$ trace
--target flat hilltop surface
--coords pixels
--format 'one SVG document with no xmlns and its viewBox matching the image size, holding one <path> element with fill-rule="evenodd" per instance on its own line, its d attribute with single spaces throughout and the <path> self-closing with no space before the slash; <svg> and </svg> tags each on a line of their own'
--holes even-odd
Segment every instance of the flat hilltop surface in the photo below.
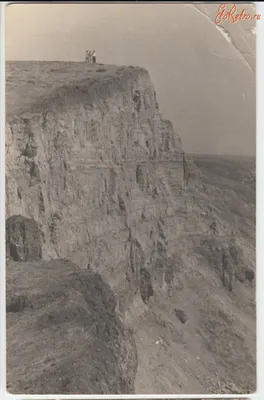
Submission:
<svg viewBox="0 0 264 400">
<path fill-rule="evenodd" d="M 33 103 L 43 98 L 47 98 L 53 91 L 70 83 L 75 82 L 82 81 L 86 79 L 93 81 L 96 79 L 100 79 L 106 76 L 115 76 L 118 71 L 122 71 L 125 67 L 112 65 L 94 64 L 79 62 L 48 62 L 28 61 L 10 62 L 6 62 L 6 102 L 7 118 L 19 114 L 24 111 L 28 110 Z"/>
</svg>

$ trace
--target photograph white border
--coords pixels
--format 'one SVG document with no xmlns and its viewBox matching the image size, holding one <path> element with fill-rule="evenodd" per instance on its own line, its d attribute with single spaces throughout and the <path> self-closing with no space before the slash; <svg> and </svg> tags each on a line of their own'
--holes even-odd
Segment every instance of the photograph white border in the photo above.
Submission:
<svg viewBox="0 0 264 400">
<path fill-rule="evenodd" d="M 256 22 L 256 38 L 257 42 L 256 51 L 256 75 L 257 109 L 256 172 L 256 208 L 257 212 L 256 229 L 256 245 L 257 249 L 256 266 L 257 327 L 257 389 L 256 393 L 247 395 L 225 395 L 221 394 L 217 395 L 203 395 L 201 394 L 193 395 L 91 395 L 11 395 L 6 390 L 6 357 L 5 353 L 6 345 L 6 326 L 5 303 L 5 9 L 10 3 L 14 4 L 17 2 L 1 2 L 0 5 L 0 153 L 0 252 L 1 272 L 0 279 L 1 313 L 1 328 L 0 332 L 1 344 L 1 358 L 0 393 L 1 399 L 17 399 L 21 400 L 34 399 L 51 399 L 55 400 L 64 399 L 158 399 L 202 399 L 209 398 L 213 399 L 220 398 L 241 398 L 256 400 L 264 399 L 264 270 L 261 265 L 264 261 L 264 151 L 264 3 L 256 3 L 257 14 L 261 14 L 261 19 Z M 159 0 L 152 3 L 163 3 Z M 164 5 L 167 3 L 177 3 L 176 2 L 164 2 Z M 247 2 L 233 2 L 237 4 Z M 56 3 L 64 4 L 62 2 L 51 2 Z M 123 3 L 133 3 L 128 1 Z M 46 2 L 38 2 L 42 4 Z"/>
</svg>

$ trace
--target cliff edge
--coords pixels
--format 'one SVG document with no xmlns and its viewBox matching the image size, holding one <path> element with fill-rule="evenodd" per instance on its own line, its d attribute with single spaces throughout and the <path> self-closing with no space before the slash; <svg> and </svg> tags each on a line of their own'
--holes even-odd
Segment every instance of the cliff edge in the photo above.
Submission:
<svg viewBox="0 0 264 400">
<path fill-rule="evenodd" d="M 240 256 L 237 273 L 245 278 L 236 279 L 232 293 L 221 283 L 221 250 L 231 241 L 233 227 L 211 201 L 220 197 L 222 190 L 204 183 L 200 170 L 183 151 L 180 138 L 169 121 L 163 119 L 159 109 L 155 91 L 147 71 L 141 68 L 54 62 L 20 62 L 7 64 L 6 185 L 6 214 L 8 231 L 7 253 L 12 260 L 7 263 L 7 276 L 11 291 L 21 292 L 23 274 L 15 271 L 27 270 L 27 274 L 35 274 L 34 269 L 43 269 L 40 276 L 36 275 L 35 289 L 51 276 L 60 291 L 69 290 L 64 287 L 63 264 L 59 265 L 60 275 L 53 278 L 48 271 L 54 263 L 62 263 L 61 259 L 70 260 L 80 268 L 73 274 L 97 274 L 110 287 L 115 299 L 115 324 L 129 330 L 126 343 L 135 340 L 136 347 L 129 347 L 132 369 L 137 374 L 124 377 L 126 384 L 120 385 L 106 383 L 104 387 L 86 385 L 82 385 L 82 393 L 134 393 L 176 393 L 249 392 L 255 390 L 255 304 L 254 271 L 251 280 L 246 278 L 254 268 L 254 238 L 245 237 L 240 231 L 234 244 Z M 40 229 L 41 250 L 29 250 L 17 233 L 11 218 L 22 218 L 34 220 Z M 24 356 L 13 344 L 15 321 L 11 316 L 8 320 L 8 377 L 11 387 L 15 374 L 15 358 L 19 353 L 20 363 Z M 16 263 L 27 262 L 25 254 L 41 254 L 42 261 L 15 267 Z M 62 387 L 52 389 L 47 378 L 41 393 L 59 393 Z M 16 389 L 32 394 L 32 388 L 17 384 Z M 16 254 L 23 254 L 15 263 L 11 253 L 15 242 Z M 68 340 L 63 332 L 58 340 L 58 345 Z M 49 329 L 48 334 L 55 346 L 54 331 Z M 113 375 L 114 382 L 121 371 L 128 371 L 124 364 L 119 372 Z M 78 360 L 73 348 L 67 355 Z M 76 387 L 71 386 L 67 393 L 77 393 Z M 51 306 L 58 313 L 57 303 L 53 302 Z M 21 324 L 26 317 L 21 309 Z M 120 356 L 116 365 L 122 365 Z M 25 359 L 25 365 L 33 360 Z M 85 363 L 85 352 L 81 357 Z M 89 369 L 83 375 L 89 376 Z M 92 288 L 92 280 L 87 289 Z"/>
</svg>

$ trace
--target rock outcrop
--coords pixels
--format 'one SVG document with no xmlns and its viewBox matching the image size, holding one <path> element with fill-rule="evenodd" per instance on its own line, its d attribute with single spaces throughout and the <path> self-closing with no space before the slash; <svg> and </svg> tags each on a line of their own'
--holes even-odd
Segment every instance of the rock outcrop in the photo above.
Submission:
<svg viewBox="0 0 264 400">
<path fill-rule="evenodd" d="M 113 292 L 108 285 L 104 283 L 99 275 L 79 268 L 68 261 L 57 260 L 46 262 L 16 263 L 9 261 L 7 271 L 7 326 L 12 328 L 7 330 L 7 361 L 8 365 L 7 380 L 7 389 L 12 393 L 44 394 L 49 393 L 60 394 L 77 393 L 84 394 L 88 391 L 93 394 L 126 393 L 133 393 L 135 376 L 137 368 L 137 355 L 136 346 L 131 332 L 122 324 L 115 311 L 116 303 Z M 23 336 L 23 347 L 20 341 Z M 20 358 L 24 362 L 17 362 Z"/>
<path fill-rule="evenodd" d="M 42 249 L 41 247 L 42 243 L 41 234 L 38 227 L 37 223 L 32 219 L 24 217 L 20 215 L 13 215 L 7 219 L 6 224 L 6 256 L 11 259 L 15 261 L 30 261 L 37 260 L 41 259 L 42 255 Z"/>
<path fill-rule="evenodd" d="M 235 384 L 241 393 L 255 389 L 255 325 L 254 282 L 249 275 L 244 283 L 236 280 L 232 295 L 221 284 L 221 272 L 215 258 L 215 240 L 209 226 L 215 222 L 220 249 L 228 242 L 232 229 L 219 202 L 224 201 L 222 190 L 205 184 L 200 171 L 182 149 L 180 138 L 174 131 L 170 122 L 162 118 L 148 72 L 142 68 L 105 66 L 100 70 L 82 63 L 10 63 L 7 68 L 6 207 L 7 218 L 20 214 L 35 221 L 41 232 L 42 258 L 46 260 L 66 258 L 79 265 L 81 277 L 85 268 L 100 275 L 111 288 L 116 300 L 115 311 L 122 324 L 133 331 L 138 353 L 138 367 L 134 384 L 136 393 L 195 393 L 220 392 L 221 386 Z M 243 259 L 249 269 L 254 269 L 254 243 L 246 240 L 241 233 L 235 245 L 243 252 Z M 132 375 L 123 383 L 102 383 L 101 392 L 133 392 Z M 8 370 L 10 383 L 16 371 L 12 345 L 8 361 Z M 18 79 L 21 68 L 28 75 L 27 96 L 21 96 L 24 89 Z M 91 371 L 88 366 L 85 377 L 87 392 L 99 391 L 99 386 L 90 386 L 88 376 Z M 10 317 L 8 321 L 9 340 L 11 345 L 16 323 Z M 27 299 L 14 300 L 12 307 L 16 310 L 26 307 Z M 56 284 L 60 292 L 67 291 L 61 275 Z M 10 284 L 15 292 L 16 281 L 11 279 L 14 264 L 9 264 Z M 38 392 L 51 391 L 47 379 Z M 117 363 L 122 370 L 128 368 L 120 355 Z M 53 393 L 58 393 L 63 387 L 53 384 Z M 11 78 L 17 82 L 15 99 Z M 77 393 L 76 388 L 70 384 L 68 393 Z M 47 334 L 56 341 L 51 327 Z M 16 382 L 15 389 L 27 390 Z M 58 343 L 68 339 L 61 336 Z M 40 283 L 37 279 L 34 284 L 37 288 Z"/>
</svg>

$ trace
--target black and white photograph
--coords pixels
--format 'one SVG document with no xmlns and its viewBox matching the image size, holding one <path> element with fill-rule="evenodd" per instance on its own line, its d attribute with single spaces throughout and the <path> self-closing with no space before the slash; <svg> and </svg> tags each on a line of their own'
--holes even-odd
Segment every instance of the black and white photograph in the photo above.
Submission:
<svg viewBox="0 0 264 400">
<path fill-rule="evenodd" d="M 6 7 L 5 72 L 6 125 L 5 140 L 6 329 L 6 391 L 15 395 L 80 395 L 165 395 L 207 395 L 250 395 L 256 391 L 256 250 L 255 241 L 256 219 L 256 25 L 260 17 L 253 4 L 155 3 L 12 4 Z"/>
</svg>

